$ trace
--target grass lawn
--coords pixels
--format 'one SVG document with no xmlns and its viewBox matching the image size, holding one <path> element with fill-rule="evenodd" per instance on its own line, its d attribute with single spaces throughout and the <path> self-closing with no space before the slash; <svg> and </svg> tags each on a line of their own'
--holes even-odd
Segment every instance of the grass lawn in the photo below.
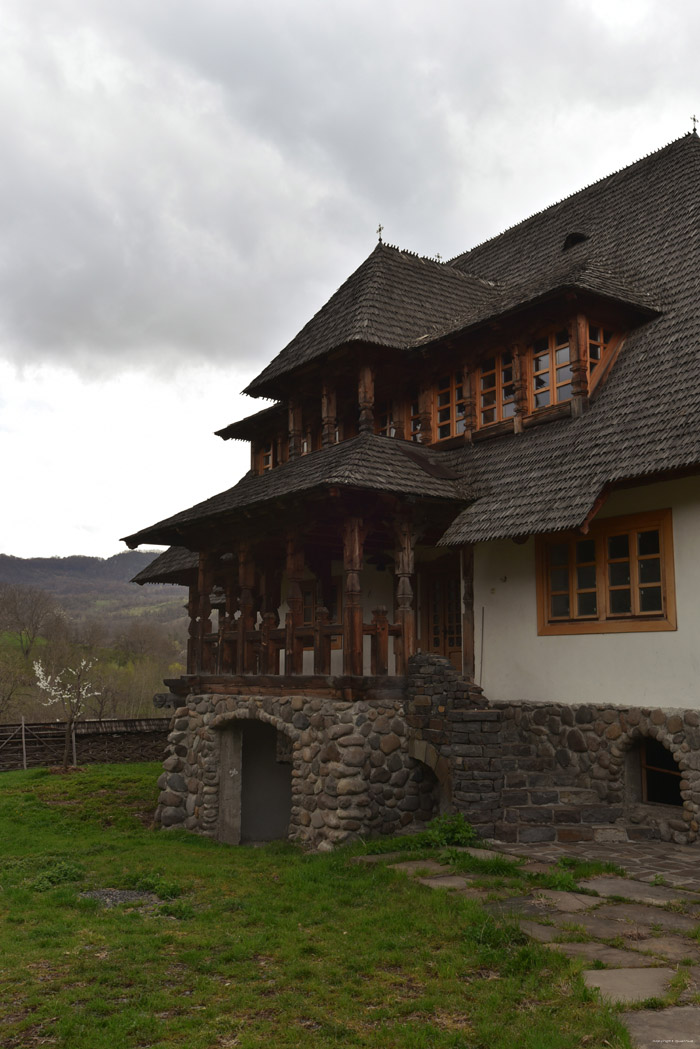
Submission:
<svg viewBox="0 0 700 1049">
<path fill-rule="evenodd" d="M 289 844 L 234 848 L 181 832 L 150 831 L 159 765 L 94 766 L 66 777 L 41 770 L 2 774 L 0 781 L 0 1045 L 5 1049 L 53 1046 L 65 1049 L 308 1047 L 399 1047 L 405 1049 L 588 1049 L 629 1047 L 628 1036 L 613 1014 L 585 990 L 574 963 L 527 940 L 516 927 L 490 918 L 476 903 L 441 890 L 430 890 L 381 864 L 349 863 L 357 848 L 310 855 Z M 111 908 L 80 893 L 101 888 L 143 890 L 159 897 L 148 906 L 123 903 Z"/>
</svg>

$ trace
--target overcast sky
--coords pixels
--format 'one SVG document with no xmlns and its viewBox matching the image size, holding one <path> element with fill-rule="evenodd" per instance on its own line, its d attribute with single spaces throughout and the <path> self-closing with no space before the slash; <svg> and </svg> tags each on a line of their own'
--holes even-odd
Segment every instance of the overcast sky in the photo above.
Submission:
<svg viewBox="0 0 700 1049">
<path fill-rule="evenodd" d="M 214 430 L 265 405 L 238 394 L 374 248 L 379 221 L 388 242 L 446 260 L 554 201 L 688 132 L 700 102 L 697 54 L 700 6 L 687 0 L 267 0 L 259 4 L 217 0 L 0 0 L 0 552 L 26 557 L 81 553 L 108 556 L 122 548 L 118 539 L 232 485 L 248 466 L 247 446 L 213 437 Z"/>
</svg>

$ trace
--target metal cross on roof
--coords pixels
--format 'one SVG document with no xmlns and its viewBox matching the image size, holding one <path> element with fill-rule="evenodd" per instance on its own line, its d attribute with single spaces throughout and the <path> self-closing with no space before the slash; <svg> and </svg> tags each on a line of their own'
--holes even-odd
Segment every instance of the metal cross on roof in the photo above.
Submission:
<svg viewBox="0 0 700 1049">
<path fill-rule="evenodd" d="M 693 124 L 693 132 L 697 134 L 697 129 L 698 119 L 694 114 L 691 118 L 691 120 Z"/>
<path fill-rule="evenodd" d="M 380 243 L 382 243 L 382 232 L 384 228 L 382 224 L 380 222 L 377 229 L 378 241 Z"/>
</svg>

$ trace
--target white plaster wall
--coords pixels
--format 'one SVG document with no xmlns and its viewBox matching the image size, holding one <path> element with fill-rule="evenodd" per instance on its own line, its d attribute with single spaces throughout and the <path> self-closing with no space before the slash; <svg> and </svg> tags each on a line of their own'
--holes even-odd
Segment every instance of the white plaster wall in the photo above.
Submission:
<svg viewBox="0 0 700 1049">
<path fill-rule="evenodd" d="M 476 678 L 492 701 L 608 702 L 616 704 L 700 709 L 700 479 L 688 478 L 613 493 L 599 514 L 598 519 L 668 507 L 672 508 L 677 615 L 677 631 L 575 635 L 538 637 L 534 539 L 520 546 L 509 540 L 476 545 L 474 591 Z"/>
</svg>

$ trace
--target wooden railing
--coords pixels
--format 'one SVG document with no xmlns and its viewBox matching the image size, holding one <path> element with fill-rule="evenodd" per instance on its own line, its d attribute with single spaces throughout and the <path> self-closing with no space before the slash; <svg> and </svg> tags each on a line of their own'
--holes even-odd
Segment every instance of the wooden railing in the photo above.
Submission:
<svg viewBox="0 0 700 1049">
<path fill-rule="evenodd" d="M 277 617 L 272 613 L 265 614 L 260 625 L 247 630 L 241 621 L 235 622 L 232 629 L 223 627 L 217 632 L 209 631 L 197 636 L 190 636 L 188 644 L 188 673 L 220 675 L 233 674 L 258 674 L 273 675 L 302 673 L 304 651 L 313 650 L 313 674 L 326 676 L 331 673 L 331 657 L 334 641 L 343 645 L 344 623 L 331 623 L 328 610 L 322 607 L 317 610 L 316 623 L 294 626 L 292 614 L 287 614 L 284 626 L 277 626 Z M 373 610 L 371 623 L 362 623 L 362 636 L 370 636 L 370 674 L 382 676 L 389 674 L 389 639 L 394 638 L 396 673 L 403 673 L 404 660 L 401 624 L 388 622 L 387 608 L 381 606 Z M 280 656 L 284 649 L 284 666 Z"/>
</svg>

